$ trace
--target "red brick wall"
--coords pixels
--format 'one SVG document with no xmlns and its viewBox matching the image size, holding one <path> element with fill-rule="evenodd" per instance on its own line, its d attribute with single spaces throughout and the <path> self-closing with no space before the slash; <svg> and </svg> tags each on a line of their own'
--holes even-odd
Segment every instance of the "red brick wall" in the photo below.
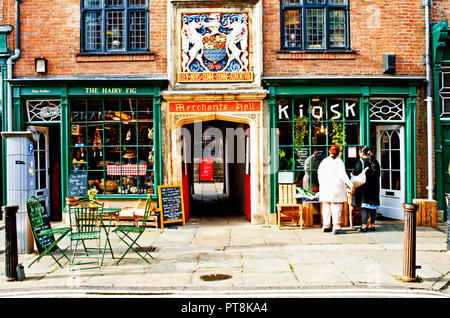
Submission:
<svg viewBox="0 0 450 318">
<path fill-rule="evenodd" d="M 448 0 L 433 0 L 432 7 L 432 22 L 440 22 L 444 20 L 449 21 L 450 19 L 450 1 Z"/>
<path fill-rule="evenodd" d="M 21 55 L 14 68 L 14 76 L 33 76 L 37 75 L 34 71 L 34 57 L 43 56 L 48 60 L 48 76 L 81 75 L 113 75 L 166 74 L 167 65 L 166 44 L 166 1 L 150 1 L 150 50 L 156 54 L 154 56 L 142 55 L 129 57 L 125 56 L 110 56 L 102 58 L 96 58 L 76 57 L 80 50 L 80 0 L 61 0 L 55 1 L 35 0 L 33 1 L 25 1 L 20 5 L 21 17 Z M 15 26 L 15 1 L 4 2 L 4 18 L 1 24 L 9 24 Z M 13 51 L 15 46 L 15 36 L 14 31 L 8 38 L 8 47 Z"/>
<path fill-rule="evenodd" d="M 368 1 L 350 0 L 350 20 L 351 50 L 355 50 L 357 54 L 329 54 L 323 58 L 312 60 L 311 54 L 280 54 L 281 45 L 280 32 L 280 0 L 265 0 L 264 8 L 264 76 L 301 75 L 307 76 L 316 75 L 363 75 L 378 76 L 382 75 L 382 53 L 393 53 L 397 55 L 397 75 L 420 76 L 425 75 L 425 68 L 422 64 L 422 56 L 425 50 L 424 34 L 425 36 L 424 11 L 420 0 L 406 0 L 402 1 L 380 0 Z"/>
</svg>

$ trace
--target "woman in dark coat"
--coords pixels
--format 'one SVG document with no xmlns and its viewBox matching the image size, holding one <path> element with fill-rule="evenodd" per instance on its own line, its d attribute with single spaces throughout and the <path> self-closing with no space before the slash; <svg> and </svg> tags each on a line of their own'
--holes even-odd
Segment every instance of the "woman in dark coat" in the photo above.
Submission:
<svg viewBox="0 0 450 318">
<path fill-rule="evenodd" d="M 366 183 L 357 188 L 355 192 L 355 199 L 356 203 L 361 205 L 362 215 L 362 225 L 360 229 L 360 232 L 375 231 L 375 219 L 377 210 L 380 206 L 380 166 L 374 155 L 367 146 L 362 146 L 359 153 L 361 161 L 359 160 L 352 174 L 356 176 L 360 174 L 365 168 L 369 168 L 366 172 Z M 370 217 L 370 223 L 369 228 L 367 225 L 369 215 Z"/>
</svg>

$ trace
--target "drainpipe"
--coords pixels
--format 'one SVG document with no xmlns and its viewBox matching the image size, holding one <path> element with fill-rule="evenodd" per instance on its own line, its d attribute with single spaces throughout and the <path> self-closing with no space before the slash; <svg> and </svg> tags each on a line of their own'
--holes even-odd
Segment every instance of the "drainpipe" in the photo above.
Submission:
<svg viewBox="0 0 450 318">
<path fill-rule="evenodd" d="M 9 80 L 12 79 L 14 61 L 18 59 L 20 55 L 20 3 L 25 0 L 15 0 L 16 6 L 16 15 L 15 38 L 15 43 L 16 47 L 14 51 L 14 55 L 8 58 L 7 63 L 7 77 L 8 81 L 7 88 L 7 130 L 12 131 L 13 122 L 12 99 L 12 88 Z"/>
<path fill-rule="evenodd" d="M 425 16 L 426 38 L 426 69 L 427 91 L 427 96 L 426 100 L 427 104 L 427 122 L 428 156 L 428 199 L 431 200 L 433 199 L 433 138 L 432 131 L 433 133 L 432 120 L 432 101 L 431 72 L 430 44 L 431 37 L 430 36 L 430 18 L 431 0 L 425 0 Z"/>
</svg>

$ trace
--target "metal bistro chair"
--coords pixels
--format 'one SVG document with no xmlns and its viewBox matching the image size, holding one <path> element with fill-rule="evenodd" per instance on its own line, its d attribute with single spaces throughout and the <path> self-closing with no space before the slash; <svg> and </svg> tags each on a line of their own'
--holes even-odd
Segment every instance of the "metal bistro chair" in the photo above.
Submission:
<svg viewBox="0 0 450 318">
<path fill-rule="evenodd" d="M 103 203 L 87 200 L 83 200 L 69 206 L 70 220 L 72 232 L 69 236 L 71 239 L 71 248 L 74 241 L 75 243 L 75 248 L 72 248 L 71 265 L 83 265 L 96 263 L 92 261 L 74 263 L 75 255 L 77 255 L 77 250 L 79 242 L 81 241 L 87 258 L 90 258 L 89 251 L 93 249 L 97 251 L 97 267 L 101 267 L 101 261 L 105 250 L 101 254 L 101 248 L 100 241 L 102 224 L 101 221 L 103 210 Z M 87 248 L 85 242 L 90 240 L 97 241 L 97 248 Z M 75 225 L 72 224 L 72 216 L 74 219 Z"/>
<path fill-rule="evenodd" d="M 120 226 L 113 230 L 113 231 L 119 238 L 122 241 L 128 246 L 127 250 L 125 251 L 116 264 L 117 266 L 120 262 L 129 251 L 132 250 L 136 253 L 148 263 L 150 262 L 144 257 L 149 255 L 153 260 L 153 257 L 142 248 L 137 242 L 140 237 L 144 232 L 146 227 L 147 219 L 150 212 L 156 210 L 155 208 L 151 206 L 151 199 L 149 195 L 146 203 L 145 210 L 142 221 L 141 225 L 136 227 L 132 226 Z M 134 239 L 129 235 L 131 233 L 138 234 Z M 140 254 L 138 249 L 145 252 L 144 256 Z"/>
<path fill-rule="evenodd" d="M 27 212 L 34 237 L 37 243 L 42 247 L 42 251 L 38 257 L 33 260 L 33 262 L 28 265 L 28 268 L 37 261 L 38 261 L 45 255 L 50 255 L 61 268 L 62 266 L 58 261 L 63 257 L 69 260 L 68 256 L 58 247 L 58 243 L 71 231 L 71 228 L 66 227 L 51 229 L 45 229 L 42 214 L 41 205 L 38 198 L 33 196 L 27 200 L 26 204 L 27 208 Z M 53 253 L 58 250 L 62 253 L 61 257 L 57 259 L 53 254 Z M 60 235 L 55 241 L 54 234 Z"/>
</svg>

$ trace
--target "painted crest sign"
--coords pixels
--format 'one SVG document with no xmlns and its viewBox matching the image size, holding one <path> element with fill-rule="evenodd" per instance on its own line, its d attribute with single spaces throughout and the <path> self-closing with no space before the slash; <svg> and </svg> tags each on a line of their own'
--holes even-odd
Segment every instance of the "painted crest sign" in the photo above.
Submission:
<svg viewBox="0 0 450 318">
<path fill-rule="evenodd" d="M 181 14 L 181 60 L 180 71 L 178 74 L 178 81 L 183 82 L 230 82 L 253 81 L 253 73 L 249 71 L 248 30 L 248 13 L 202 13 L 200 14 Z"/>
</svg>

